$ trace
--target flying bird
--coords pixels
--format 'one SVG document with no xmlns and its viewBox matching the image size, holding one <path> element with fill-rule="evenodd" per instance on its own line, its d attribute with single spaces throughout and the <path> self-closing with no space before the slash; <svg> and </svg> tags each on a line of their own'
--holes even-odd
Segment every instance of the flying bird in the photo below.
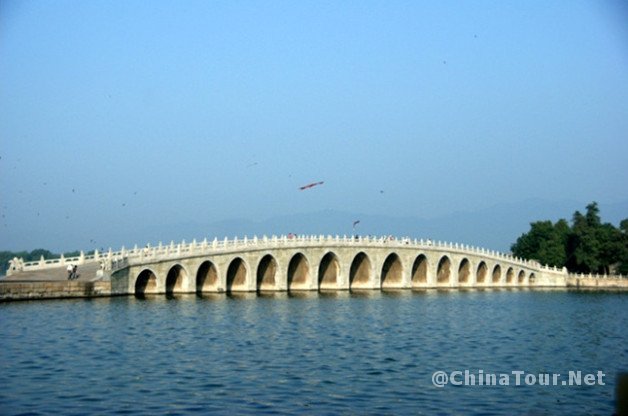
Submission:
<svg viewBox="0 0 628 416">
<path fill-rule="evenodd" d="M 322 181 L 318 182 L 316 182 L 305 185 L 300 187 L 299 190 L 304 190 L 312 188 L 316 186 L 324 184 L 324 182 Z"/>
<path fill-rule="evenodd" d="M 360 223 L 360 220 L 357 220 L 353 222 L 353 229 L 355 229 L 355 226 Z"/>
</svg>

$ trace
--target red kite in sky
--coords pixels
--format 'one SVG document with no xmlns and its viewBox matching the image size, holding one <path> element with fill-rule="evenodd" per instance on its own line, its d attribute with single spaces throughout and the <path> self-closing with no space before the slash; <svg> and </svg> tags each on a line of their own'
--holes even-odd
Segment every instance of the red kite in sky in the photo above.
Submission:
<svg viewBox="0 0 628 416">
<path fill-rule="evenodd" d="M 300 187 L 299 190 L 304 190 L 312 188 L 316 186 L 321 185 L 325 182 L 321 181 L 320 182 L 316 182 L 305 185 Z"/>
</svg>

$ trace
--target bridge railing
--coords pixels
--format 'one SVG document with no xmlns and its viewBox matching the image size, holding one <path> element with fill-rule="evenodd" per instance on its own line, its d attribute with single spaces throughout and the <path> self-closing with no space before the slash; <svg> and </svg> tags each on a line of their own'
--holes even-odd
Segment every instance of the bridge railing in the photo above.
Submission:
<svg viewBox="0 0 628 416">
<path fill-rule="evenodd" d="M 103 269 L 106 269 L 106 264 L 110 263 L 115 260 L 123 257 L 122 251 L 114 252 L 110 249 L 108 253 L 102 253 L 95 251 L 91 254 L 86 255 L 82 250 L 78 256 L 66 257 L 63 254 L 57 258 L 45 259 L 42 255 L 39 261 L 33 261 L 25 262 L 20 258 L 15 258 L 9 261 L 10 265 L 6 275 L 12 275 L 21 272 L 45 270 L 71 265 L 81 265 L 93 262 L 101 262 Z"/>
<path fill-rule="evenodd" d="M 530 268 L 536 268 L 540 266 L 538 262 L 517 258 L 510 255 L 491 250 L 455 243 L 418 239 L 412 239 L 408 237 L 397 238 L 392 236 L 368 236 L 294 235 L 290 235 L 253 237 L 214 239 L 210 242 L 206 239 L 200 242 L 194 240 L 189 243 L 183 242 L 176 244 L 172 241 L 165 245 L 161 242 L 156 246 L 147 245 L 143 248 L 134 247 L 130 250 L 121 249 L 122 255 L 133 259 L 164 258 L 172 258 L 191 255 L 206 254 L 231 250 L 247 249 L 261 247 L 315 246 L 320 245 L 352 245 L 386 247 L 411 247 L 424 250 L 435 249 L 448 250 L 466 253 L 476 254 L 499 260 L 504 260 Z"/>
<path fill-rule="evenodd" d="M 545 273 L 559 275 L 570 278 L 587 279 L 628 279 L 628 276 L 621 274 L 611 274 L 587 273 L 576 273 L 568 272 L 566 267 L 559 268 L 555 266 L 542 265 L 540 268 L 540 271 Z"/>
<path fill-rule="evenodd" d="M 317 236 L 296 236 L 292 237 L 283 235 L 279 237 L 275 236 L 258 238 L 258 237 L 228 240 L 214 240 L 211 245 L 218 248 L 223 247 L 246 246 L 257 245 L 262 244 L 266 246 L 270 243 L 275 246 L 311 244 L 323 244 L 338 243 L 344 245 L 352 244 L 359 245 L 392 246 L 402 247 L 410 245 L 419 248 L 427 249 L 434 248 L 463 251 L 495 257 L 508 259 L 512 261 L 527 263 L 534 263 L 525 260 L 516 258 L 510 255 L 491 250 L 484 249 L 462 244 L 428 240 L 420 239 L 412 239 L 408 237 L 398 238 L 390 236 L 377 237 L 367 236 L 354 237 L 350 236 L 325 236 L 321 235 Z M 194 246 L 194 242 L 190 244 Z"/>
<path fill-rule="evenodd" d="M 588 273 L 590 274 L 574 273 L 568 273 L 568 277 L 570 278 L 589 279 L 627 279 L 628 277 L 628 276 L 624 276 L 623 274 L 601 274 L 595 273 L 597 274 Z"/>
</svg>

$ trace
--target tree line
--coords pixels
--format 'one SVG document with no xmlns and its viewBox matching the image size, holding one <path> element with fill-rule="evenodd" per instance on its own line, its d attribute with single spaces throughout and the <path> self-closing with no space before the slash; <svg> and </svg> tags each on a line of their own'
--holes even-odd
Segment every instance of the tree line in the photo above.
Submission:
<svg viewBox="0 0 628 416">
<path fill-rule="evenodd" d="M 595 201 L 586 206 L 585 215 L 578 211 L 574 213 L 570 224 L 565 219 L 561 219 L 554 223 L 550 221 L 539 221 L 531 223 L 530 231 L 521 235 L 511 247 L 512 255 L 526 259 L 536 260 L 543 264 L 559 267 L 566 267 L 572 273 L 588 273 L 611 274 L 615 273 L 628 274 L 628 218 L 622 220 L 618 229 L 610 223 L 602 223 L 598 206 Z"/>
<path fill-rule="evenodd" d="M 16 257 L 21 258 L 26 262 L 35 261 L 39 261 L 42 255 L 46 259 L 59 258 L 61 254 L 57 254 L 45 249 L 35 249 L 30 252 L 26 251 L 13 252 L 11 251 L 0 251 L 0 275 L 5 275 L 9 267 L 9 261 Z M 73 251 L 71 252 L 63 253 L 64 257 L 77 257 L 80 255 L 80 251 Z M 84 254 L 91 254 L 91 252 Z"/>
</svg>

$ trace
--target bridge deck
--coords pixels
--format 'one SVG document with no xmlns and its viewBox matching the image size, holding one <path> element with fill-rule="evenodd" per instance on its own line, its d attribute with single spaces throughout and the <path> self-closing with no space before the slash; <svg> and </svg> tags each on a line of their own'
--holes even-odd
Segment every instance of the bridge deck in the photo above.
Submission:
<svg viewBox="0 0 628 416">
<path fill-rule="evenodd" d="M 58 267 L 41 270 L 27 271 L 17 273 L 11 276 L 6 276 L 2 278 L 2 281 L 10 282 L 11 281 L 67 281 L 67 273 L 66 266 L 62 266 Z M 96 274 L 100 267 L 99 262 L 91 262 L 79 265 L 77 271 L 79 275 L 78 281 L 93 281 L 97 279 Z"/>
</svg>

